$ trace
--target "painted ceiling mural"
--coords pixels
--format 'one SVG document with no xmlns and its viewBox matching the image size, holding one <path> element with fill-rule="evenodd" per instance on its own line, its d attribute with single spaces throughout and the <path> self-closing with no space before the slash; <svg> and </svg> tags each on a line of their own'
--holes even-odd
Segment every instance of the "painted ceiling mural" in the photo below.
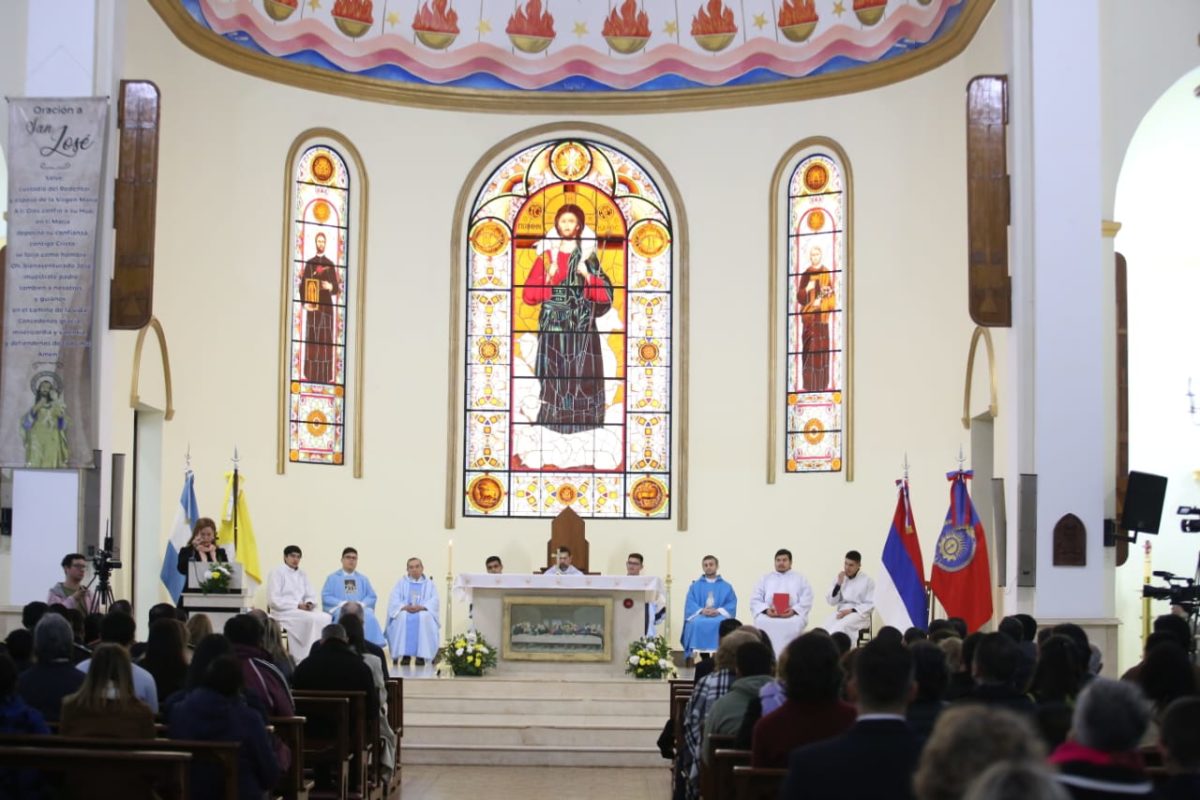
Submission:
<svg viewBox="0 0 1200 800">
<path fill-rule="evenodd" d="M 838 86 L 829 80 L 892 64 L 906 68 L 879 75 L 875 85 L 907 77 L 943 62 L 964 48 L 992 3 L 985 0 L 151 0 L 178 36 L 197 50 L 237 68 L 261 74 L 268 60 L 303 73 L 320 85 L 322 77 L 342 84 L 313 87 L 353 94 L 346 80 L 373 84 L 373 100 L 387 87 L 416 93 L 536 97 L 645 97 L 664 93 L 696 97 L 719 90 L 732 96 L 824 78 L 822 95 L 865 88 L 872 83 Z M 300 83 L 277 72 L 265 76 Z M 786 98 L 772 95 L 757 102 Z"/>
</svg>

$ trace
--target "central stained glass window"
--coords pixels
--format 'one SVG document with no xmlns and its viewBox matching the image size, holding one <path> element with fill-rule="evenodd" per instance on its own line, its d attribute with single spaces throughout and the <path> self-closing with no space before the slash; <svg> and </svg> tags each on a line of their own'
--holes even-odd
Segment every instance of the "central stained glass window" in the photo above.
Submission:
<svg viewBox="0 0 1200 800">
<path fill-rule="evenodd" d="M 671 219 L 663 194 L 649 174 L 635 159 L 608 144 L 566 137 L 529 146 L 504 161 L 484 182 L 472 206 L 467 228 L 463 513 L 468 516 L 553 517 L 569 506 L 581 516 L 603 518 L 669 518 L 670 512 L 672 461 L 673 244 Z"/>
</svg>

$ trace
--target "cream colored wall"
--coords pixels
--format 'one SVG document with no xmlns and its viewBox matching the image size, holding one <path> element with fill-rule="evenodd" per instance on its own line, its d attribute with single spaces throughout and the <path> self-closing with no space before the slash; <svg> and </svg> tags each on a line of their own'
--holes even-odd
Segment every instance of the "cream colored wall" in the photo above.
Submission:
<svg viewBox="0 0 1200 800">
<path fill-rule="evenodd" d="M 163 535 L 170 524 L 185 451 L 190 447 L 202 512 L 216 516 L 232 449 L 237 445 L 263 562 L 273 568 L 285 543 L 304 547 L 306 569 L 316 581 L 335 568 L 343 545 L 359 547 L 363 569 L 383 592 L 402 574 L 405 556 L 419 554 L 440 584 L 447 572 L 447 540 L 453 537 L 455 571 L 481 569 L 485 555 L 500 553 L 510 571 L 531 570 L 550 535 L 548 521 L 460 520 L 454 532 L 442 528 L 447 417 L 459 410 L 445 408 L 447 372 L 448 255 L 454 198 L 476 158 L 498 140 L 537 124 L 577 116 L 473 115 L 372 104 L 266 83 L 217 66 L 186 50 L 143 3 L 129 7 L 125 77 L 153 79 L 163 94 L 155 311 L 166 329 L 174 372 L 176 418 L 165 426 Z M 687 114 L 608 117 L 594 120 L 635 138 L 660 157 L 679 187 L 689 219 L 691 335 L 689 531 L 677 532 L 675 523 L 597 522 L 589 524 L 593 569 L 618 572 L 629 549 L 645 552 L 648 572 L 662 573 L 667 543 L 674 545 L 675 602 L 679 604 L 704 552 L 719 554 L 723 574 L 739 589 L 743 617 L 752 585 L 780 545 L 795 551 L 798 567 L 823 589 L 851 546 L 865 553 L 865 569 L 875 572 L 894 504 L 893 483 L 906 452 L 912 465 L 913 496 L 924 550 L 930 555 L 947 502 L 945 476 L 969 438 L 959 422 L 970 323 L 966 311 L 964 85 L 973 74 L 1004 71 L 1004 28 L 995 10 L 965 54 L 927 75 L 871 92 L 788 105 Z M 274 474 L 278 361 L 283 160 L 295 135 L 312 126 L 335 127 L 358 145 L 371 181 L 366 348 L 365 477 L 354 481 L 349 468 L 290 466 L 285 477 Z M 849 154 L 855 178 L 855 481 L 837 475 L 783 476 L 771 487 L 765 483 L 767 204 L 771 171 L 789 145 L 812 134 L 833 137 Z M 132 413 L 127 411 L 132 334 L 112 334 L 117 366 L 113 398 L 113 441 L 131 443 Z M 678 636 L 681 608 L 674 609 L 671 629 Z M 143 370 L 157 368 L 148 351 Z"/>
</svg>

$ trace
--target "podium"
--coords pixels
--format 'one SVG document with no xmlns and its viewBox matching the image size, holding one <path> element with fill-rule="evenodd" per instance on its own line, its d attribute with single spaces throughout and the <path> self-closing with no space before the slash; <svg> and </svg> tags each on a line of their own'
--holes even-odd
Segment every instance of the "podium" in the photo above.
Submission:
<svg viewBox="0 0 1200 800">
<path fill-rule="evenodd" d="M 186 576 L 186 583 L 181 600 L 182 605 L 189 613 L 204 613 L 212 620 L 214 632 L 220 632 L 228 619 L 252 609 L 251 599 L 254 590 L 246 585 L 243 564 L 234 562 L 227 565 L 232 572 L 228 588 L 224 590 L 205 593 L 200 587 L 209 566 L 209 562 L 189 562 Z"/>
</svg>

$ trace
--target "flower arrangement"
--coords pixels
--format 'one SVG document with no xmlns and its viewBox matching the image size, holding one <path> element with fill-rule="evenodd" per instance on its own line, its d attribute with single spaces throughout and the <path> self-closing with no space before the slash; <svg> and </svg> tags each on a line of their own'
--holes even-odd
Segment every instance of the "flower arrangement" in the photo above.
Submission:
<svg viewBox="0 0 1200 800">
<path fill-rule="evenodd" d="M 487 669 L 496 667 L 497 661 L 495 649 L 487 643 L 482 635 L 473 630 L 450 639 L 439 651 L 438 658 L 439 664 L 452 670 L 454 675 L 473 676 L 482 676 Z"/>
<path fill-rule="evenodd" d="M 200 589 L 206 594 L 217 592 L 224 592 L 228 590 L 232 575 L 232 571 L 227 563 L 217 562 L 207 567 L 203 579 L 200 583 Z"/>
<path fill-rule="evenodd" d="M 636 640 L 631 643 L 625 672 L 633 674 L 636 678 L 657 679 L 676 676 L 677 672 L 671 659 L 669 644 L 663 636 L 654 636 Z"/>
</svg>

